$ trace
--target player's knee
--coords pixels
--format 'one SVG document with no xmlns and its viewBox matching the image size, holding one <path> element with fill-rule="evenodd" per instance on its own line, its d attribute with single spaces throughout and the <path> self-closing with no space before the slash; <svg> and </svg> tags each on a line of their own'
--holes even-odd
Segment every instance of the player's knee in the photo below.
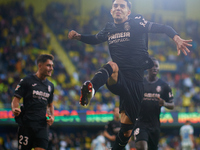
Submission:
<svg viewBox="0 0 200 150">
<path fill-rule="evenodd" d="M 132 135 L 132 131 L 134 130 L 129 130 L 125 132 L 123 132 L 123 133 L 125 137 L 130 137 Z"/>
<path fill-rule="evenodd" d="M 132 124 L 125 124 L 121 123 L 121 130 L 123 133 L 124 137 L 130 137 L 132 134 L 133 129 L 134 125 Z"/>
<path fill-rule="evenodd" d="M 147 142 L 145 141 L 140 141 L 136 142 L 136 146 L 135 144 L 137 150 L 148 150 Z"/>
<path fill-rule="evenodd" d="M 111 61 L 110 61 L 106 64 L 109 64 L 111 67 L 113 71 L 113 73 L 120 71 L 119 70 L 118 66 L 115 62 Z"/>
</svg>

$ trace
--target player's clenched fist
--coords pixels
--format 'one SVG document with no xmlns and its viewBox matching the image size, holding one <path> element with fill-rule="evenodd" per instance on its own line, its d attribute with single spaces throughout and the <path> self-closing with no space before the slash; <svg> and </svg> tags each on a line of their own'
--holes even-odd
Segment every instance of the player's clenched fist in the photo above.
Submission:
<svg viewBox="0 0 200 150">
<path fill-rule="evenodd" d="M 158 97 L 158 101 L 160 106 L 164 106 L 165 102 L 162 98 Z"/>
<path fill-rule="evenodd" d="M 49 119 L 47 119 L 47 123 L 50 127 L 52 125 L 54 121 L 54 117 L 50 115 L 49 116 L 48 115 Z"/>
<path fill-rule="evenodd" d="M 21 114 L 21 109 L 19 108 L 13 108 L 12 111 L 14 116 L 19 116 L 20 112 Z"/>
<path fill-rule="evenodd" d="M 68 37 L 69 39 L 73 39 L 80 40 L 81 36 L 81 34 L 77 33 L 77 32 L 73 30 L 69 32 Z"/>
</svg>

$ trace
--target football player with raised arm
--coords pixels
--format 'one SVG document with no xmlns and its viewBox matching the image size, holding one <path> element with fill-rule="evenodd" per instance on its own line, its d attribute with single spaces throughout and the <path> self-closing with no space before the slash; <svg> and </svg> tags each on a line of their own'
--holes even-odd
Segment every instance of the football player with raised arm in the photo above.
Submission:
<svg viewBox="0 0 200 150">
<path fill-rule="evenodd" d="M 144 70 L 148 69 L 153 67 L 153 62 L 149 56 L 148 51 L 148 33 L 161 33 L 165 34 L 172 39 L 175 43 L 177 47 L 178 55 L 182 52 L 186 55 L 190 50 L 186 47 L 193 46 L 189 44 L 193 40 L 185 40 L 181 38 L 175 30 L 171 27 L 167 25 L 159 24 L 145 20 L 142 15 L 137 15 L 133 18 L 128 18 L 131 13 L 131 4 L 129 0 L 113 0 L 112 7 L 110 12 L 113 18 L 114 22 L 108 22 L 104 28 L 98 33 L 94 35 L 79 34 L 79 33 L 73 30 L 69 32 L 68 37 L 70 39 L 76 39 L 88 44 L 99 44 L 107 41 L 109 46 L 109 50 L 112 61 L 110 61 L 97 71 L 91 81 L 86 81 L 82 86 L 81 90 L 80 105 L 87 106 L 92 98 L 100 87 L 106 84 L 109 90 L 120 97 L 121 128 L 117 135 L 115 143 L 113 147 L 114 150 L 119 150 L 123 149 L 129 140 L 131 136 L 135 122 L 140 110 L 141 104 L 142 99 L 144 94 L 143 79 L 144 75 Z"/>
</svg>

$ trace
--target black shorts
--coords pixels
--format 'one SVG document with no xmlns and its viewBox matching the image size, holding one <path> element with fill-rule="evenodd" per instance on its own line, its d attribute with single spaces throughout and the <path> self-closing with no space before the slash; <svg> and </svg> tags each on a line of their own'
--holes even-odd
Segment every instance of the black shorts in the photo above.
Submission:
<svg viewBox="0 0 200 150">
<path fill-rule="evenodd" d="M 47 150 L 53 150 L 53 143 L 51 142 L 49 142 Z"/>
<path fill-rule="evenodd" d="M 135 142 L 142 141 L 147 141 L 148 145 L 148 149 L 152 150 L 156 150 L 158 149 L 158 145 L 159 139 L 160 129 L 158 128 L 153 128 L 141 127 L 137 127 L 134 131 L 134 136 Z"/>
<path fill-rule="evenodd" d="M 118 76 L 118 80 L 116 84 L 110 86 L 107 84 L 106 84 L 108 89 L 114 94 L 117 95 L 119 95 L 120 99 L 120 108 L 119 106 L 120 112 L 125 110 L 125 113 L 129 118 L 132 122 L 134 125 L 137 117 L 138 117 L 144 93 L 144 86 L 142 81 L 136 81 L 130 80 L 124 77 L 122 73 L 119 70 Z"/>
<path fill-rule="evenodd" d="M 33 148 L 37 147 L 45 149 L 47 149 L 48 145 L 48 139 L 47 132 L 48 134 L 47 128 L 40 128 L 36 129 L 29 127 L 20 126 L 18 129 L 18 149 L 21 150 L 31 150 Z"/>
</svg>

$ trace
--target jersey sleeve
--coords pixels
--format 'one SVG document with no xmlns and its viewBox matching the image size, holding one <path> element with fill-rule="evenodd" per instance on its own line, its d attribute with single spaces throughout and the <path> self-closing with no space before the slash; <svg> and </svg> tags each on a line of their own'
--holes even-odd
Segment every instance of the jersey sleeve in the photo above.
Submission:
<svg viewBox="0 0 200 150">
<path fill-rule="evenodd" d="M 53 102 L 54 90 L 54 85 L 52 83 L 52 90 L 49 98 L 48 103 L 49 104 Z"/>
<path fill-rule="evenodd" d="M 172 28 L 172 27 L 167 25 L 161 24 L 150 22 L 149 31 L 151 33 L 163 33 L 167 35 L 168 36 L 173 39 L 174 36 L 179 34 Z"/>
<path fill-rule="evenodd" d="M 137 25 L 138 30 L 137 28 L 137 30 L 140 32 L 153 33 L 161 33 L 165 34 L 171 38 L 172 38 L 176 35 L 178 35 L 178 33 L 170 26 L 162 24 L 154 23 L 155 22 L 150 22 L 146 20 L 145 19 L 142 15 L 136 15 L 134 19 Z"/>
<path fill-rule="evenodd" d="M 171 103 L 173 102 L 173 96 L 172 91 L 169 85 L 167 83 L 164 88 L 164 93 L 163 98 L 166 102 Z"/>
<path fill-rule="evenodd" d="M 14 96 L 20 98 L 20 99 L 25 96 L 25 94 L 28 88 L 28 82 L 27 78 L 23 78 L 25 79 L 21 79 L 19 83 L 16 87 L 15 89 Z"/>
<path fill-rule="evenodd" d="M 109 24 L 108 22 L 105 28 L 104 28 L 99 32 L 95 35 L 83 35 L 85 34 L 81 35 L 81 40 L 79 40 L 87 44 L 91 44 L 94 45 L 102 43 L 108 40 L 108 33 L 107 29 L 109 25 Z"/>
<path fill-rule="evenodd" d="M 108 40 L 108 35 L 110 27 L 111 29 L 112 24 L 108 23 L 107 23 L 105 27 L 106 28 L 103 28 L 100 32 L 95 35 L 98 40 L 104 42 Z"/>
</svg>

